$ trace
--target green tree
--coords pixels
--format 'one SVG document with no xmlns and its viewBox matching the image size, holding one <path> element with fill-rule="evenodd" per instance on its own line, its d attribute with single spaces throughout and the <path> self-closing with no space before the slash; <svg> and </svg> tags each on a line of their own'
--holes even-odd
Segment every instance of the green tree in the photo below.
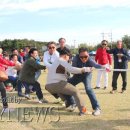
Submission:
<svg viewBox="0 0 130 130">
<path fill-rule="evenodd" d="M 125 34 L 123 38 L 122 36 L 122 40 L 126 47 L 126 48 L 130 49 L 130 36 L 126 35 Z"/>
</svg>

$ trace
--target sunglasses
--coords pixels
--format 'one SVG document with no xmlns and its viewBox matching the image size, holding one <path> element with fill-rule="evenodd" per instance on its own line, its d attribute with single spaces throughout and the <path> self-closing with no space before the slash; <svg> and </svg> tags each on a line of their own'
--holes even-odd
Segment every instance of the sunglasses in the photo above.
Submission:
<svg viewBox="0 0 130 130">
<path fill-rule="evenodd" d="M 101 44 L 106 46 L 108 44 L 103 43 Z"/>
<path fill-rule="evenodd" d="M 89 57 L 87 56 L 80 56 L 80 59 L 87 59 Z"/>
<path fill-rule="evenodd" d="M 55 49 L 55 47 L 49 47 L 49 49 Z"/>
</svg>

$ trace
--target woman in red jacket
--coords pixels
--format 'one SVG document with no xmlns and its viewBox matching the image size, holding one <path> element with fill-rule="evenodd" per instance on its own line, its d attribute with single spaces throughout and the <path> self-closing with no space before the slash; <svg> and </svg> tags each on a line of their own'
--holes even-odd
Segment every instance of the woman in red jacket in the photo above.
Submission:
<svg viewBox="0 0 130 130">
<path fill-rule="evenodd" d="M 1 80 L 0 82 L 0 86 L 1 98 L 3 104 L 3 108 L 4 110 L 9 107 L 8 106 L 6 95 L 6 92 L 4 84 Z M 0 54 L 0 70 L 4 70 L 9 66 L 14 66 L 16 65 L 12 62 L 3 58 L 2 54 Z M 0 52 L 2 52 L 1 49 L 0 47 Z"/>
<path fill-rule="evenodd" d="M 97 63 L 105 67 L 109 67 L 108 68 L 111 66 L 112 62 L 112 60 L 111 55 L 106 52 L 106 48 L 108 43 L 108 41 L 104 40 L 101 42 L 101 47 L 97 49 L 96 53 L 95 60 Z M 100 87 L 100 83 L 102 75 L 104 76 L 104 88 L 105 90 L 108 86 L 108 72 L 105 70 L 98 70 L 97 79 L 97 81 L 95 89 L 99 89 Z"/>
</svg>

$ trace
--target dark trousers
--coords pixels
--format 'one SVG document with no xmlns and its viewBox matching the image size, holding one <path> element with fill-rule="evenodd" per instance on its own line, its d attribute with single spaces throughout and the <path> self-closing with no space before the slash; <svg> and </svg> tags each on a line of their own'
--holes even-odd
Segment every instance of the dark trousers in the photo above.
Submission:
<svg viewBox="0 0 130 130">
<path fill-rule="evenodd" d="M 112 86 L 113 90 L 117 90 L 117 80 L 119 76 L 119 74 L 121 74 L 122 80 L 123 81 L 122 86 L 122 90 L 126 90 L 127 80 L 127 72 L 119 72 L 121 71 L 118 72 L 114 71 L 113 74 L 112 82 Z"/>
<path fill-rule="evenodd" d="M 8 107 L 8 105 L 6 97 L 6 91 L 4 85 L 4 83 L 2 82 L 0 82 L 0 86 L 1 98 L 3 105 L 3 107 Z"/>
<path fill-rule="evenodd" d="M 30 92 L 29 86 L 31 86 L 29 85 L 33 86 L 32 90 L 37 92 L 36 93 L 36 94 L 39 100 L 42 99 L 43 99 L 43 93 L 42 93 L 40 84 L 36 81 L 34 82 L 36 83 L 32 83 L 22 82 L 19 80 L 18 81 L 18 94 L 21 93 L 22 93 L 22 86 L 24 86 L 26 90 L 25 89 L 25 94 L 29 94 Z"/>
<path fill-rule="evenodd" d="M 18 77 L 8 76 L 8 81 L 7 79 L 4 83 L 7 87 L 10 82 L 13 86 L 13 88 L 16 88 L 17 87 L 17 83 Z"/>
</svg>

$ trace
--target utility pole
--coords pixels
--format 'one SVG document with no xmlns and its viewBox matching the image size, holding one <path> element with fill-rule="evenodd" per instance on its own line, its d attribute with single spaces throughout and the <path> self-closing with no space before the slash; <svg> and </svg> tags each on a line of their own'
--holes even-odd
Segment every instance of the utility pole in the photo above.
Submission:
<svg viewBox="0 0 130 130">
<path fill-rule="evenodd" d="M 76 41 L 77 40 L 74 40 L 74 48 L 77 48 L 75 46 L 77 45 L 75 45 Z"/>
</svg>

